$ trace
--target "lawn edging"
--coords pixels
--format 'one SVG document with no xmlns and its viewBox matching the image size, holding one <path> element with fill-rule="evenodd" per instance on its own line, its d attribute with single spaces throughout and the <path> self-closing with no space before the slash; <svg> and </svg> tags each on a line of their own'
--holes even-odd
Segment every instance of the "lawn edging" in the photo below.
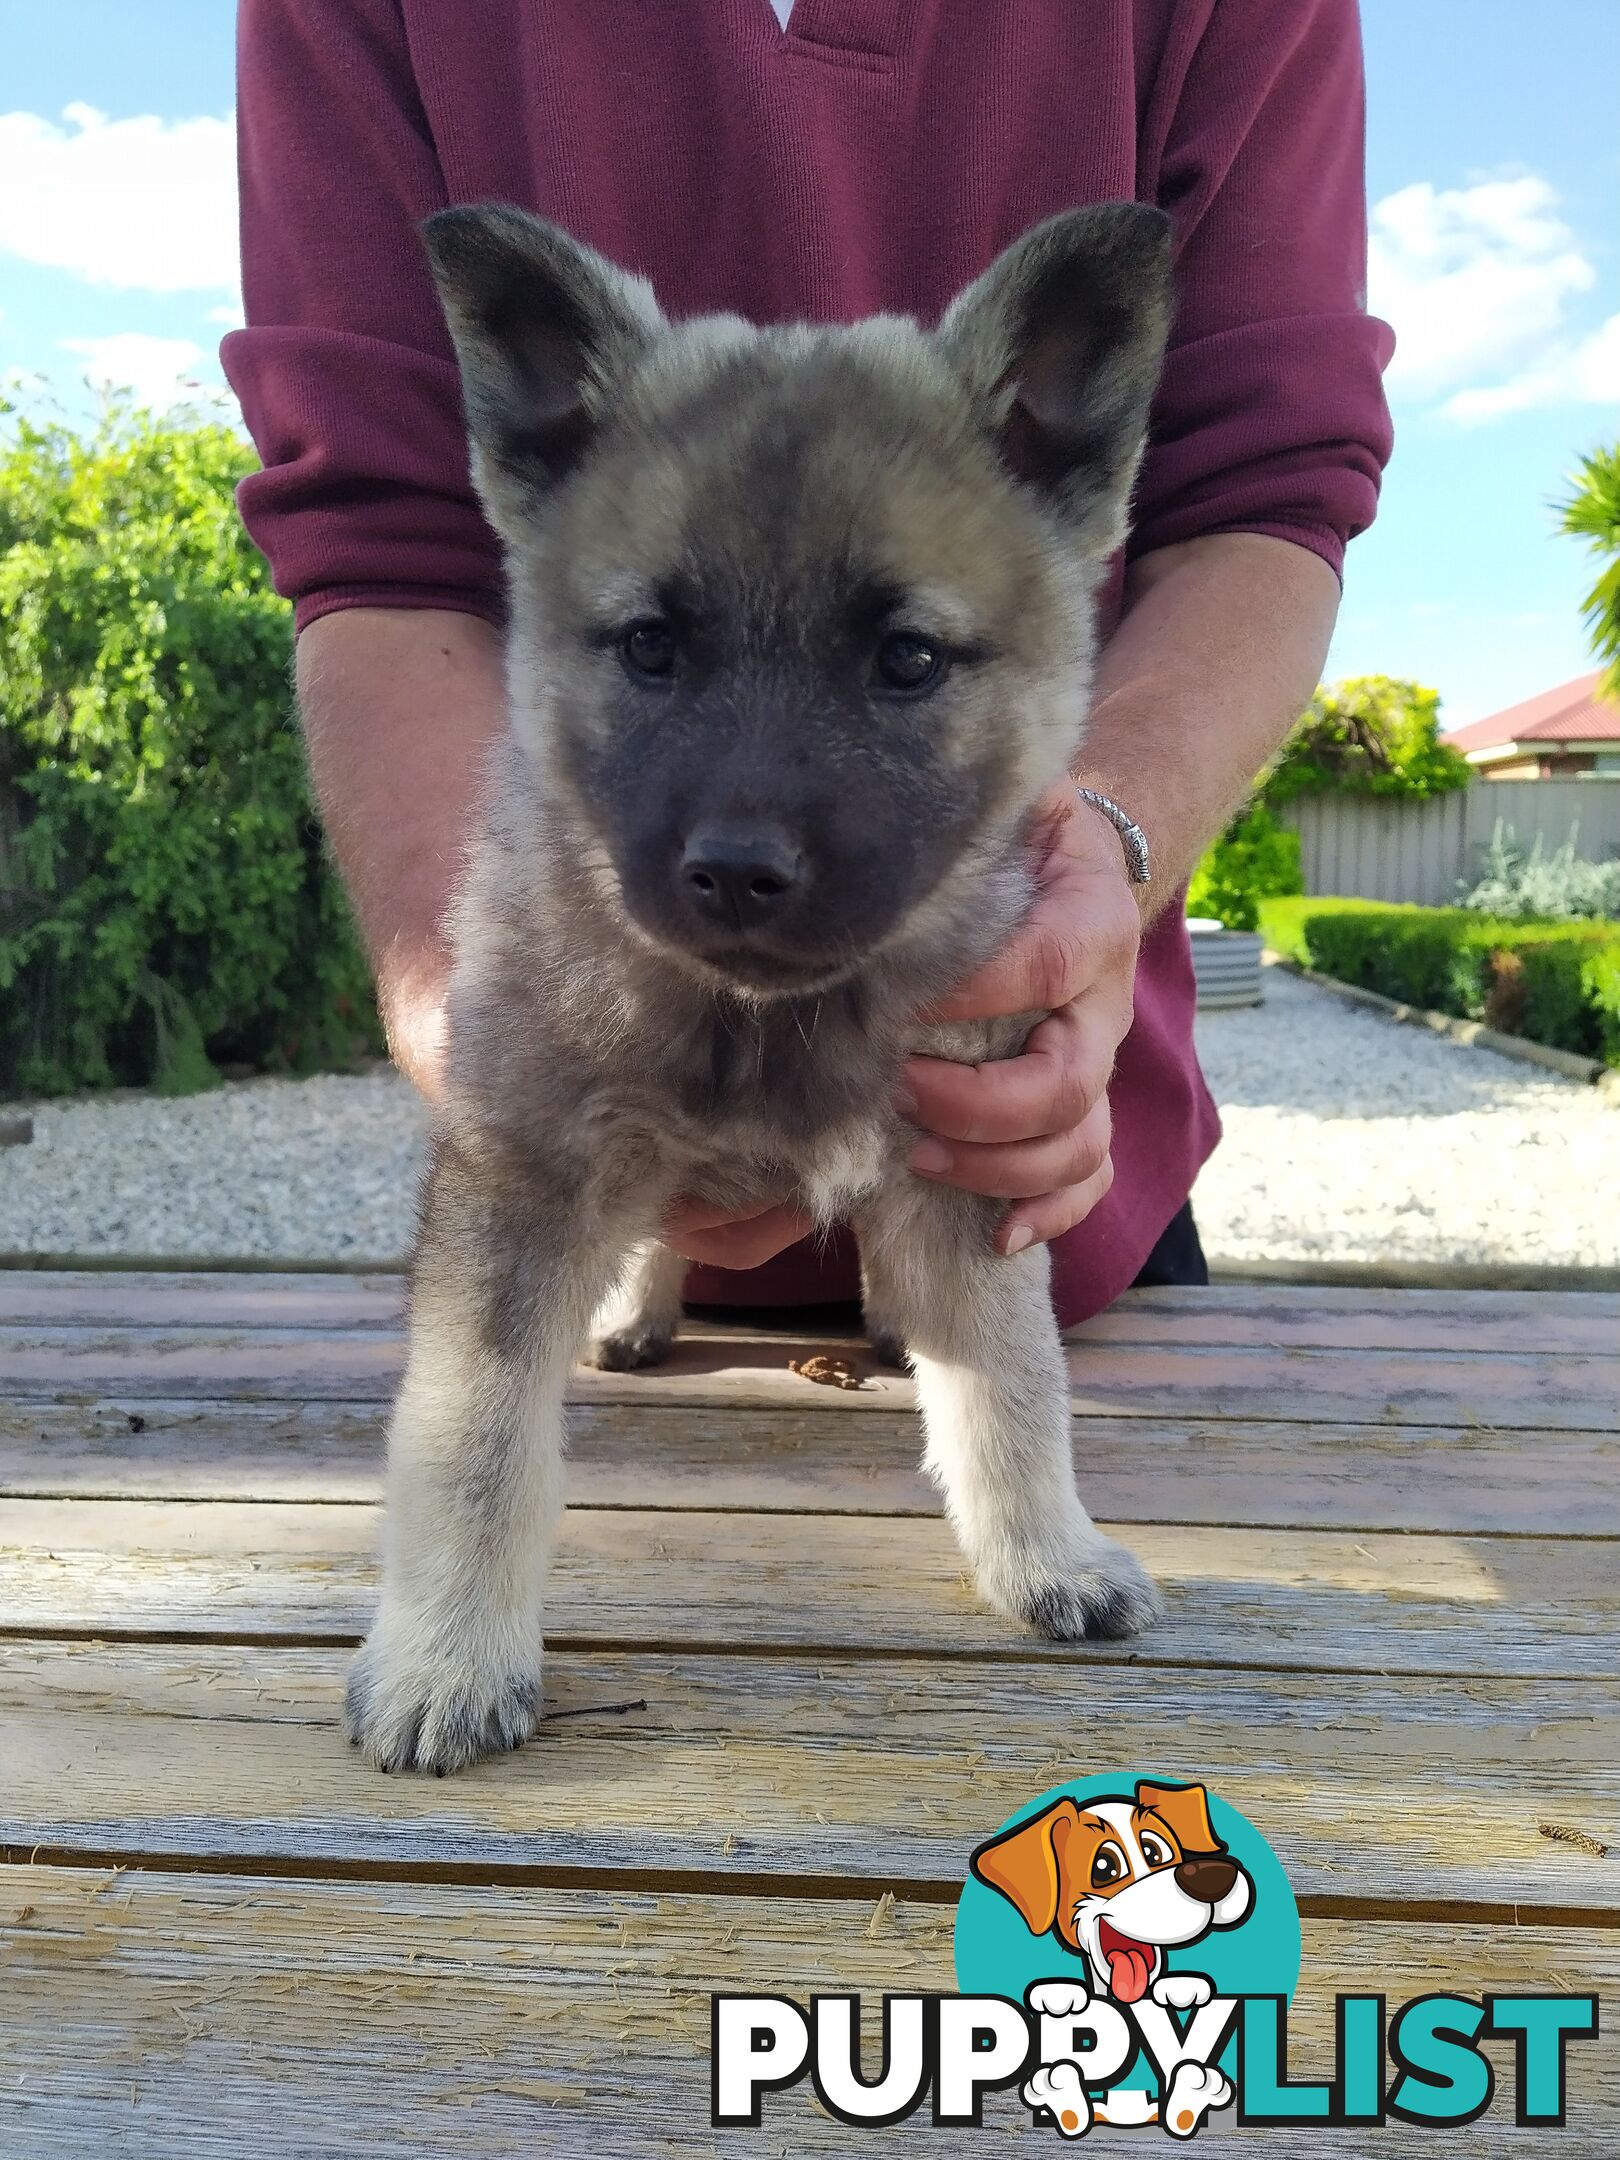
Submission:
<svg viewBox="0 0 1620 2160">
<path fill-rule="evenodd" d="M 1396 1022 L 1421 1026 L 1470 1047 L 1482 1048 L 1511 1059 L 1532 1064 L 1595 1087 L 1605 1100 L 1620 1108 L 1620 1070 L 1604 1065 L 1601 1061 L 1544 1045 L 1491 1028 L 1484 1022 L 1469 1020 L 1396 1001 L 1362 986 L 1351 984 L 1308 967 L 1289 956 L 1269 950 L 1266 962 L 1356 1004 L 1374 1009 Z"/>
<path fill-rule="evenodd" d="M 1271 952 L 1336 987 L 1369 994 L 1366 1002 L 1393 1015 L 1399 1009 L 1437 1032 L 1588 1081 L 1606 1067 L 1620 1072 L 1620 923 L 1605 920 L 1527 921 L 1501 919 L 1460 908 L 1433 908 L 1336 896 L 1270 897 L 1259 902 L 1261 931 Z"/>
</svg>

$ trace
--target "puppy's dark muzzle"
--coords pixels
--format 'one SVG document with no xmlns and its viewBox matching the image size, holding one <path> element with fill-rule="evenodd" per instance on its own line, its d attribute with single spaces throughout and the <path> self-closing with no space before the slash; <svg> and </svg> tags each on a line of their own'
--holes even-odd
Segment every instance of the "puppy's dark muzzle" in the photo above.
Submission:
<svg viewBox="0 0 1620 2160">
<path fill-rule="evenodd" d="M 679 901 L 685 912 L 703 925 L 741 930 L 765 927 L 783 916 L 808 881 L 804 854 L 781 828 L 706 827 L 694 833 L 686 843 L 676 874 Z"/>
<path fill-rule="evenodd" d="M 1184 1858 L 1174 1869 L 1174 1880 L 1187 1895 L 1201 1903 L 1214 1905 L 1226 1896 L 1235 1885 L 1239 1871 L 1236 1863 L 1224 1856 L 1206 1855 Z"/>
</svg>

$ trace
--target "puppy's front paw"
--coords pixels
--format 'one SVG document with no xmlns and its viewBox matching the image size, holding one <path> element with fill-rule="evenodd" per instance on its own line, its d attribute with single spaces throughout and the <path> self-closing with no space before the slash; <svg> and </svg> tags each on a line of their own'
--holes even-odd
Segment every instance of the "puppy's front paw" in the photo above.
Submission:
<svg viewBox="0 0 1620 2160">
<path fill-rule="evenodd" d="M 1158 1590 L 1136 1557 L 1113 1540 L 1094 1534 L 1077 1543 L 1057 1559 L 1036 1552 L 1017 1555 L 992 1568 L 980 1567 L 980 1586 L 990 1604 L 1050 1639 L 1064 1641 L 1121 1639 L 1139 1633 L 1163 1616 L 1163 1603 Z"/>
<path fill-rule="evenodd" d="M 675 1339 L 675 1329 L 660 1323 L 636 1323 L 598 1337 L 589 1348 L 587 1361 L 601 1371 L 630 1372 L 656 1366 L 668 1358 Z"/>
<path fill-rule="evenodd" d="M 542 1708 L 539 1645 L 527 1656 L 513 1644 L 479 1643 L 451 1634 L 441 1639 L 398 1623 L 379 1622 L 351 1666 L 345 1700 L 344 1729 L 349 1739 L 382 1771 L 429 1770 L 441 1776 L 491 1755 L 520 1746 L 534 1731 Z"/>
</svg>

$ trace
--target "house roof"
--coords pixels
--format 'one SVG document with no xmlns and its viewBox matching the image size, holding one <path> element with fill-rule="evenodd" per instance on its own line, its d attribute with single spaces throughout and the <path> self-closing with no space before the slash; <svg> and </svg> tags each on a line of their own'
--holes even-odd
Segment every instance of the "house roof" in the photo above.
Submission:
<svg viewBox="0 0 1620 2160">
<path fill-rule="evenodd" d="M 1516 743 L 1551 743 L 1620 741 L 1620 706 L 1597 699 L 1596 690 L 1601 671 L 1595 670 L 1561 686 L 1445 735 L 1443 739 L 1452 747 L 1464 752 L 1477 752 Z"/>
</svg>

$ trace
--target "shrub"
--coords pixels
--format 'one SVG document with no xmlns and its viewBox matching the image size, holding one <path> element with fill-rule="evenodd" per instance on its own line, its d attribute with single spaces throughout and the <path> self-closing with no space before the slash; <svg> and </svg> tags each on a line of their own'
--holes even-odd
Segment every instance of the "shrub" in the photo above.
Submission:
<svg viewBox="0 0 1620 2160">
<path fill-rule="evenodd" d="M 1495 916 L 1555 920 L 1620 917 L 1620 860 L 1597 864 L 1575 855 L 1576 832 L 1551 854 L 1544 854 L 1539 833 L 1528 853 L 1518 843 L 1511 829 L 1498 819 L 1488 848 L 1484 870 L 1479 882 L 1459 895 L 1460 906 Z"/>
<path fill-rule="evenodd" d="M 1620 941 L 1604 943 L 1589 952 L 1583 962 L 1583 984 L 1588 1002 L 1597 1014 L 1599 1045 L 1597 1053 L 1608 1065 L 1620 1067 Z"/>
<path fill-rule="evenodd" d="M 1201 860 L 1191 882 L 1186 905 L 1188 915 L 1214 917 L 1228 929 L 1252 931 L 1258 927 L 1258 904 L 1264 897 L 1302 893 L 1303 885 L 1299 836 L 1281 826 L 1269 809 L 1257 803 L 1233 821 Z"/>
<path fill-rule="evenodd" d="M 1503 922 L 1469 910 L 1424 908 L 1340 898 L 1282 898 L 1261 903 L 1261 926 L 1270 947 L 1305 966 L 1409 1004 L 1473 1018 L 1553 1047 L 1620 1064 L 1620 926 L 1599 922 L 1543 923 Z"/>
<path fill-rule="evenodd" d="M 1301 796 L 1332 792 L 1420 798 L 1467 786 L 1472 772 L 1464 758 L 1438 740 L 1439 702 L 1437 693 L 1410 682 L 1384 677 L 1363 677 L 1320 688 L 1277 759 L 1259 781 L 1254 805 L 1228 827 L 1198 865 L 1187 897 L 1188 914 L 1214 916 L 1229 928 L 1254 929 L 1261 900 L 1303 892 L 1299 838 L 1276 820 L 1275 809 Z"/>
<path fill-rule="evenodd" d="M 14 421 L 0 451 L 0 1087 L 37 1093 L 130 1082 L 176 1091 L 209 1083 L 223 1059 L 270 1070 L 342 1063 L 380 1044 L 367 975 L 312 815 L 289 696 L 290 618 L 234 513 L 233 486 L 251 462 L 241 439 L 220 424 L 185 424 L 112 408 L 90 437 Z"/>
<path fill-rule="evenodd" d="M 1376 676 L 1348 679 L 1320 689 L 1261 785 L 1261 799 L 1276 806 L 1306 795 L 1341 792 L 1373 796 L 1423 798 L 1467 787 L 1473 773 L 1464 756 L 1439 740 L 1439 698 L 1436 692 L 1406 680 Z"/>
</svg>

